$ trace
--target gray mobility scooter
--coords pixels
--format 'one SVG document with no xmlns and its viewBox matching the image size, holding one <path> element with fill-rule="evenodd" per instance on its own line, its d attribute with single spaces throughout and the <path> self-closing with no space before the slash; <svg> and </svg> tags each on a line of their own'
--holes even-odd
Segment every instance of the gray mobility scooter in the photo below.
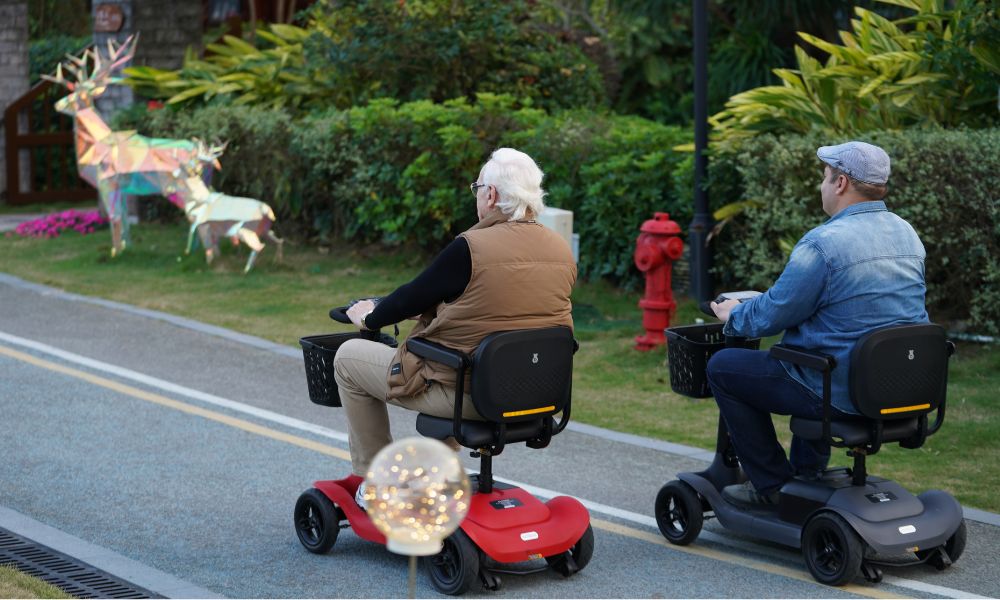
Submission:
<svg viewBox="0 0 1000 600">
<path fill-rule="evenodd" d="M 681 473 L 661 488 L 655 502 L 655 515 L 662 534 L 673 544 L 688 545 L 699 535 L 704 519 L 714 517 L 728 529 L 800 549 L 812 577 L 827 585 L 844 585 L 861 574 L 874 583 L 882 579 L 881 567 L 927 563 L 943 571 L 961 556 L 967 540 L 961 505 L 949 494 L 935 489 L 915 496 L 895 482 L 867 474 L 866 459 L 886 444 L 897 443 L 903 448 L 916 449 L 939 430 L 944 420 L 948 361 L 955 348 L 942 327 L 930 323 L 886 327 L 863 336 L 852 351 L 849 378 L 850 399 L 860 416 L 848 420 L 830 419 L 830 380 L 836 361 L 831 357 L 801 348 L 776 345 L 769 352 L 778 359 L 822 372 L 824 381 L 824 407 L 822 420 L 791 417 L 790 428 L 795 435 L 811 440 L 826 440 L 832 447 L 845 448 L 853 461 L 853 468 L 831 468 L 814 478 L 796 477 L 781 487 L 777 506 L 748 508 L 730 503 L 720 493 L 725 486 L 746 481 L 729 438 L 726 424 L 720 416 L 715 459 L 705 471 Z M 759 347 L 759 341 L 723 336 L 720 324 L 675 327 L 667 331 L 671 386 L 679 393 L 695 397 L 711 397 L 704 369 L 712 353 L 724 347 Z M 715 317 L 706 302 L 701 309 Z"/>
</svg>

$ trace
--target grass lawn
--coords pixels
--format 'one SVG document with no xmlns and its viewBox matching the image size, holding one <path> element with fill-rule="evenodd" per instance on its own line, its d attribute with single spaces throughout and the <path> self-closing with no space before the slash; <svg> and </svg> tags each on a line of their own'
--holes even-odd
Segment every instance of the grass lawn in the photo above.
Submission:
<svg viewBox="0 0 1000 600">
<path fill-rule="evenodd" d="M 37 578 L 28 575 L 5 565 L 0 565 L 0 598 L 18 598 L 22 599 L 53 598 L 65 599 L 73 597 L 60 589 Z"/>
<path fill-rule="evenodd" d="M 193 318 L 296 347 L 300 336 L 345 330 L 327 318 L 328 309 L 360 296 L 386 294 L 412 277 L 424 266 L 426 258 L 410 252 L 352 248 L 315 248 L 286 243 L 284 262 L 276 265 L 272 247 L 267 248 L 249 276 L 242 275 L 246 248 L 226 249 L 211 267 L 206 266 L 202 252 L 183 257 L 186 227 L 144 224 L 132 228 L 133 245 L 119 258 L 109 259 L 110 235 L 106 230 L 85 237 L 72 232 L 54 239 L 0 238 L 0 271 L 81 294 L 97 296 Z M 671 393 L 663 350 L 641 353 L 632 349 L 634 336 L 642 332 L 637 292 L 625 293 L 602 282 L 580 282 L 573 294 L 576 334 L 581 343 L 574 374 L 574 419 L 607 428 L 705 448 L 713 447 L 718 412 L 712 399 L 695 400 Z M 1000 495 L 996 494 L 1000 477 L 1000 408 L 1000 348 L 961 342 L 951 362 L 947 416 L 943 429 L 915 452 L 890 445 L 868 461 L 872 473 L 894 478 L 916 493 L 933 487 L 947 490 L 969 506 L 1000 512 Z M 699 314 L 692 301 L 682 301 L 676 324 L 691 323 Z M 788 444 L 787 419 L 776 418 L 778 430 Z M 834 463 L 850 464 L 842 450 L 834 450 Z M 404 336 L 411 326 L 405 322 L 401 328 Z"/>
</svg>

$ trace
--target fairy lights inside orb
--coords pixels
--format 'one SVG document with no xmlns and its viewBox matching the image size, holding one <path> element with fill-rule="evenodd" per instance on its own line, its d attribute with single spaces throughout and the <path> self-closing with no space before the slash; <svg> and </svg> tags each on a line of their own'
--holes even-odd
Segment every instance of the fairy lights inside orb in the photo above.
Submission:
<svg viewBox="0 0 1000 600">
<path fill-rule="evenodd" d="M 396 553 L 414 556 L 434 555 L 442 549 L 442 541 L 457 528 L 468 512 L 470 496 L 470 484 L 456 453 L 440 441 L 428 438 L 413 437 L 394 442 L 381 450 L 373 460 L 366 478 L 364 495 L 369 515 L 375 525 L 387 538 L 387 548 Z"/>
</svg>

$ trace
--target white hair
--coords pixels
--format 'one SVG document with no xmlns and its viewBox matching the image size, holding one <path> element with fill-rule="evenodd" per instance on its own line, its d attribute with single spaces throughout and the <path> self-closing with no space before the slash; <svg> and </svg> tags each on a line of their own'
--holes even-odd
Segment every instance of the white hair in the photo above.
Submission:
<svg viewBox="0 0 1000 600">
<path fill-rule="evenodd" d="M 482 183 L 494 186 L 498 194 L 497 207 L 512 220 L 518 220 L 524 218 L 528 212 L 537 217 L 544 208 L 543 200 L 545 193 L 541 186 L 544 175 L 532 158 L 523 152 L 510 148 L 501 148 L 494 151 L 482 170 Z"/>
</svg>

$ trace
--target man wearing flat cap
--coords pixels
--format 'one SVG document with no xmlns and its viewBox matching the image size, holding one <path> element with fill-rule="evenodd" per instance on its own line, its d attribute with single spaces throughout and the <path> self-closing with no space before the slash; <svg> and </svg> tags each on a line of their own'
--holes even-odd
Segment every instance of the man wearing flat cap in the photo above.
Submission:
<svg viewBox="0 0 1000 600">
<path fill-rule="evenodd" d="M 825 167 L 820 190 L 823 209 L 831 218 L 805 234 L 796 245 L 782 274 L 767 292 L 741 304 L 734 299 L 711 305 L 717 316 L 725 322 L 724 334 L 754 338 L 784 333 L 782 343 L 827 353 L 837 359 L 831 382 L 832 418 L 856 414 L 849 397 L 847 385 L 851 349 L 864 334 L 881 327 L 929 321 L 925 308 L 924 247 L 911 225 L 887 209 L 884 202 L 890 171 L 890 158 L 882 148 L 858 140 L 819 148 L 816 154 Z M 821 473 L 829 460 L 830 446 L 793 437 L 789 461 L 776 438 L 771 413 L 821 420 L 823 385 L 821 373 L 774 359 L 765 351 L 725 349 L 712 356 L 706 372 L 720 411 L 729 426 L 731 438 L 749 483 L 725 487 L 722 494 L 728 501 L 744 505 L 776 505 L 780 488 L 795 475 L 807 476 Z"/>
</svg>

